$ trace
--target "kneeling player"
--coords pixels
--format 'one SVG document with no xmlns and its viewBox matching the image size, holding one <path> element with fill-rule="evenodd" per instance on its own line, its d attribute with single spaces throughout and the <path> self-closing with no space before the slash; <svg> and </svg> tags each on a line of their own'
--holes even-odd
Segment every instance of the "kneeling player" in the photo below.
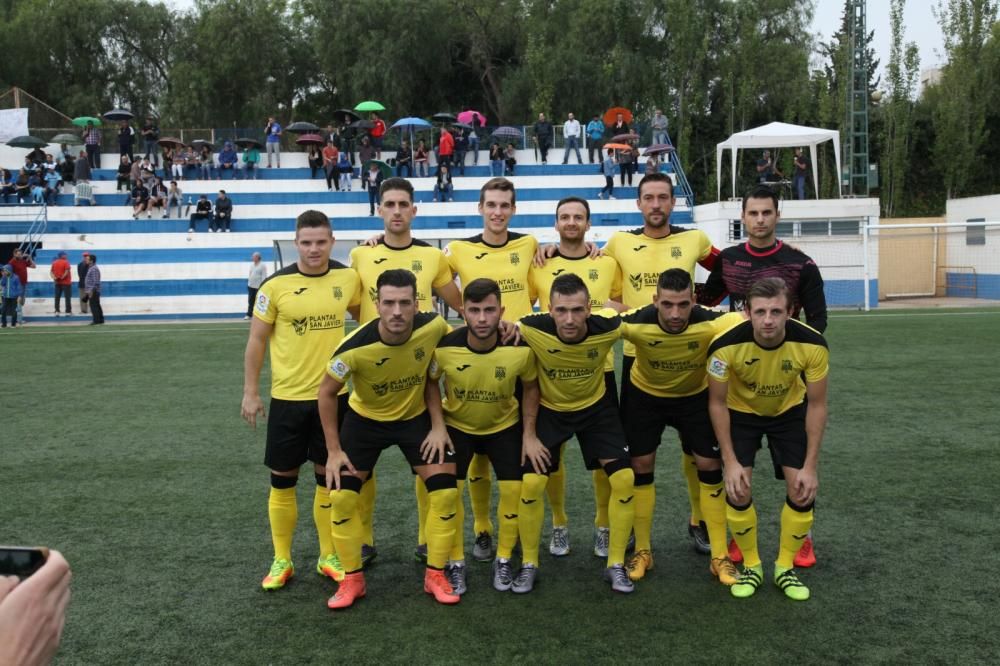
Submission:
<svg viewBox="0 0 1000 666">
<path fill-rule="evenodd" d="M 807 600 L 810 593 L 793 568 L 793 561 L 812 524 L 814 502 L 818 485 L 818 458 L 827 417 L 828 348 L 822 334 L 790 317 L 793 306 L 787 285 L 781 278 L 764 278 L 748 289 L 746 309 L 751 319 L 720 335 L 710 345 L 708 366 L 711 420 L 722 451 L 727 499 L 727 517 L 730 529 L 744 555 L 744 569 L 739 581 L 730 588 L 734 597 L 753 596 L 763 579 L 763 569 L 757 548 L 757 517 L 751 494 L 751 479 L 755 455 L 766 435 L 777 478 L 786 480 L 787 496 L 781 515 L 780 545 L 773 581 L 790 599 Z"/>
<path fill-rule="evenodd" d="M 725 585 L 736 583 L 737 570 L 726 554 L 725 500 L 718 446 L 708 413 L 707 381 L 705 368 L 707 351 L 714 336 L 744 321 L 742 314 L 719 314 L 694 305 L 693 283 L 688 271 L 676 268 L 664 271 L 659 277 L 652 304 L 622 315 L 622 337 L 635 345 L 636 355 L 630 373 L 632 391 L 621 412 L 635 478 L 635 521 L 636 549 L 627 566 L 630 578 L 639 581 L 652 566 L 651 531 L 655 499 L 654 472 L 657 452 L 665 426 L 678 430 L 684 454 L 694 457 L 697 466 L 700 490 L 700 504 L 712 551 L 711 572 Z"/>
<path fill-rule="evenodd" d="M 611 491 L 609 502 L 610 539 L 605 577 L 615 592 L 632 592 L 634 587 L 624 567 L 625 552 L 634 517 L 633 489 L 634 478 L 617 407 L 607 392 L 604 377 L 605 358 L 619 337 L 621 321 L 617 315 L 609 317 L 591 314 L 590 298 L 586 284 L 576 274 L 563 274 L 554 279 L 550 290 L 550 313 L 526 316 L 520 323 L 523 338 L 535 353 L 539 372 L 540 400 L 535 423 L 529 396 L 525 396 L 524 421 L 524 470 L 519 517 L 519 532 L 523 554 L 522 565 L 512 586 L 513 592 L 524 593 L 532 591 L 537 574 L 539 541 L 544 510 L 542 502 L 550 471 L 558 469 L 560 445 L 576 434 L 586 462 L 597 461 L 608 475 Z"/>
<path fill-rule="evenodd" d="M 417 313 L 416 277 L 404 269 L 390 269 L 381 274 L 376 282 L 379 318 L 357 329 L 339 345 L 333 355 L 319 390 L 319 407 L 327 446 L 326 485 L 330 489 L 332 534 L 346 574 L 335 595 L 327 603 L 331 609 L 347 608 L 366 593 L 361 556 L 363 530 L 358 507 L 361 485 L 373 469 L 382 450 L 396 443 L 413 469 L 424 480 L 430 495 L 427 531 L 428 556 L 423 589 L 441 603 L 452 604 L 460 601 L 443 573 L 456 530 L 457 496 L 454 458 L 445 442 L 431 437 L 431 422 L 424 402 L 434 398 L 425 394 L 426 376 L 434 348 L 451 328 L 435 313 Z M 351 377 L 353 386 L 342 428 L 337 425 L 338 407 L 336 395 Z"/>
<path fill-rule="evenodd" d="M 497 516 L 499 526 L 497 556 L 494 562 L 494 587 L 501 592 L 510 589 L 514 578 L 510 558 L 517 539 L 518 503 L 521 491 L 522 429 L 516 390 L 518 380 L 522 381 L 524 393 L 537 399 L 538 390 L 534 354 L 527 345 L 500 345 L 499 326 L 503 312 L 499 285 L 493 280 L 482 278 L 471 281 L 465 288 L 463 295 L 464 314 L 467 325 L 445 336 L 438 345 L 429 372 L 428 393 L 439 393 L 437 381 L 443 376 L 445 380 L 445 398 L 438 408 L 439 395 L 428 402 L 436 439 L 448 437 L 455 448 L 459 497 L 473 454 L 488 456 L 498 480 L 500 494 Z M 449 579 L 456 594 L 463 594 L 466 589 L 464 549 L 464 510 L 459 500 L 456 533 L 447 570 Z"/>
</svg>

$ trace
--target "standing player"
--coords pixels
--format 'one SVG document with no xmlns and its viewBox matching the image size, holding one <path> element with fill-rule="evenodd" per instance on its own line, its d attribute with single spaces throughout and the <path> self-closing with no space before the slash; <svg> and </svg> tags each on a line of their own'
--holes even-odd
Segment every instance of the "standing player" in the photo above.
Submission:
<svg viewBox="0 0 1000 666">
<path fill-rule="evenodd" d="M 412 221 L 418 212 L 413 200 L 414 189 L 408 180 L 394 177 L 384 180 L 380 188 L 380 202 L 378 210 L 384 224 L 384 235 L 373 245 L 359 245 L 350 252 L 350 263 L 360 276 L 363 295 L 361 300 L 360 323 L 365 324 L 378 317 L 376 284 L 380 275 L 387 269 L 406 269 L 417 277 L 417 311 L 433 311 L 432 289 L 453 309 L 460 310 L 461 296 L 453 280 L 447 258 L 441 250 L 411 236 Z M 372 525 L 376 488 L 376 479 L 374 473 L 365 484 L 362 494 L 362 515 L 365 526 L 364 559 L 366 563 L 376 556 Z M 420 542 L 423 543 L 423 510 L 420 519 Z"/>
<path fill-rule="evenodd" d="M 327 215 L 317 211 L 306 211 L 297 217 L 295 243 L 299 255 L 296 263 L 280 270 L 263 282 L 257 294 L 245 356 L 244 390 L 240 414 L 253 427 L 265 412 L 259 391 L 259 380 L 266 348 L 269 342 L 272 380 L 265 460 L 272 473 L 268 512 L 275 554 L 273 563 L 261 586 L 270 591 L 282 588 L 294 572 L 290 548 L 297 520 L 296 485 L 300 467 L 307 461 L 313 461 L 317 485 L 313 505 L 313 515 L 319 537 L 320 555 L 316 570 L 339 581 L 344 575 L 336 556 L 329 525 L 330 503 L 325 481 L 326 448 L 317 405 L 318 390 L 328 356 L 344 336 L 345 315 L 348 311 L 357 319 L 360 290 L 356 272 L 329 258 L 335 241 Z M 346 403 L 346 390 L 340 399 Z"/>
<path fill-rule="evenodd" d="M 778 277 L 784 280 L 792 296 L 793 306 L 792 317 L 798 319 L 801 309 L 805 310 L 806 324 L 824 334 L 827 326 L 827 308 L 822 277 L 816 263 L 805 254 L 777 239 L 776 231 L 780 218 L 777 195 L 770 187 L 756 187 L 742 201 L 742 221 L 748 239 L 746 243 L 722 250 L 699 297 L 700 301 L 712 305 L 719 303 L 728 293 L 731 312 L 745 311 L 747 290 L 757 281 L 766 277 Z M 812 534 L 805 539 L 795 558 L 795 566 L 805 568 L 813 566 L 816 562 Z M 730 546 L 730 557 L 738 563 L 742 557 L 734 541 Z"/>
<path fill-rule="evenodd" d="M 516 320 L 532 312 L 533 295 L 530 288 L 529 271 L 538 246 L 536 239 L 532 236 L 509 231 L 510 220 L 516 212 L 516 196 L 514 184 L 506 178 L 496 177 L 486 182 L 481 189 L 478 210 L 483 220 L 483 232 L 468 239 L 451 241 L 445 249 L 453 273 L 457 274 L 463 287 L 476 279 L 487 277 L 497 280 L 502 293 L 506 315 L 510 320 Z M 472 507 L 476 537 L 473 553 L 475 559 L 484 561 L 492 558 L 493 545 L 492 541 L 493 527 L 490 517 L 490 497 L 491 493 L 488 458 L 478 454 L 473 457 L 468 473 L 470 502 Z"/>
<path fill-rule="evenodd" d="M 711 269 L 719 253 L 703 231 L 674 226 L 668 222 L 675 202 L 672 182 L 669 175 L 662 173 L 646 174 L 639 183 L 637 205 L 643 216 L 644 227 L 628 232 L 620 231 L 612 235 L 605 248 L 605 252 L 615 258 L 623 270 L 627 279 L 623 281 L 622 310 L 643 307 L 650 303 L 662 271 L 669 268 L 683 268 L 694 278 L 696 264 Z M 708 537 L 700 508 L 700 489 L 694 457 L 682 452 L 682 469 L 686 482 L 691 510 L 688 531 L 698 552 L 710 553 Z M 635 358 L 635 348 L 631 342 L 625 341 L 623 348 L 621 391 L 621 405 L 626 406 L 630 389 L 630 370 Z"/>
<path fill-rule="evenodd" d="M 445 439 L 434 439 L 426 403 L 435 397 L 425 391 L 427 372 L 435 347 L 450 327 L 437 313 L 418 312 L 417 279 L 411 271 L 393 268 L 382 273 L 376 282 L 379 318 L 359 327 L 339 345 L 330 360 L 319 390 L 319 405 L 328 454 L 325 483 L 330 490 L 332 534 L 347 575 L 327 604 L 331 609 L 347 608 L 366 594 L 361 554 L 364 532 L 358 505 L 363 481 L 372 471 L 382 450 L 397 444 L 416 473 L 422 478 L 429 492 L 427 531 L 428 556 L 423 589 L 441 603 L 452 604 L 459 601 L 444 573 L 456 531 L 457 497 L 454 456 Z M 338 395 L 349 380 L 353 380 L 348 412 L 340 427 Z"/>
<path fill-rule="evenodd" d="M 438 439 L 447 436 L 455 447 L 459 498 L 473 452 L 488 457 L 498 480 L 499 489 L 497 557 L 494 562 L 493 586 L 500 591 L 509 590 L 514 579 L 510 560 L 517 538 L 518 503 L 521 491 L 521 464 L 522 430 L 516 386 L 519 379 L 525 392 L 536 404 L 538 391 L 534 352 L 526 345 L 500 345 L 498 328 L 504 311 L 499 285 L 493 280 L 482 278 L 471 281 L 464 289 L 464 312 L 467 325 L 445 336 L 438 345 L 430 369 L 429 393 L 439 392 L 438 379 L 445 378 L 445 397 L 442 404 L 443 416 L 434 408 L 440 399 L 435 398 L 428 402 Z M 456 594 L 463 594 L 466 588 L 464 556 L 464 504 L 459 500 L 456 533 L 448 568 L 449 579 Z"/>
<path fill-rule="evenodd" d="M 694 305 L 693 283 L 687 271 L 676 268 L 663 271 L 651 304 L 622 315 L 622 337 L 634 344 L 637 358 L 631 368 L 631 393 L 621 415 L 635 476 L 635 521 L 636 549 L 627 566 L 630 577 L 639 581 L 652 566 L 651 532 L 655 501 L 654 473 L 656 456 L 665 427 L 670 426 L 678 431 L 683 452 L 695 458 L 700 490 L 700 504 L 712 549 L 710 571 L 725 585 L 735 584 L 738 573 L 726 553 L 725 500 L 719 450 L 708 412 L 708 391 L 705 367 L 709 344 L 717 334 L 743 321 L 743 316 L 736 313 L 722 315 Z"/>
<path fill-rule="evenodd" d="M 551 287 L 549 313 L 525 316 L 520 323 L 523 338 L 535 353 L 539 372 L 540 398 L 536 423 L 530 413 L 533 407 L 526 398 L 523 453 L 524 460 L 519 528 L 522 550 L 522 565 L 512 586 L 514 593 L 526 593 L 532 591 L 537 574 L 539 542 L 544 510 L 542 500 L 549 473 L 560 466 L 560 445 L 576 434 L 586 464 L 596 463 L 606 471 L 611 488 L 609 507 L 610 539 L 605 578 L 615 591 L 626 593 L 635 590 L 624 566 L 625 552 L 634 517 L 633 489 L 634 477 L 618 411 L 605 386 L 604 378 L 605 358 L 619 337 L 621 321 L 618 316 L 591 315 L 590 297 L 586 284 L 579 276 L 570 273 L 556 277 Z"/>
<path fill-rule="evenodd" d="M 559 235 L 559 244 L 553 255 L 546 259 L 542 266 L 533 265 L 530 273 L 531 287 L 538 296 L 540 308 L 544 312 L 549 310 L 549 294 L 553 281 L 560 275 L 570 273 L 578 275 L 588 285 L 591 308 L 602 309 L 609 300 L 620 300 L 622 289 L 622 271 L 615 259 L 608 255 L 593 256 L 586 242 L 586 234 L 590 227 L 590 210 L 588 202 L 582 198 L 571 196 L 561 200 L 557 203 L 555 228 Z M 547 491 L 552 517 L 552 533 L 549 547 L 550 555 L 566 556 L 570 550 L 568 519 L 565 508 L 565 465 L 550 474 Z M 594 555 L 604 558 L 608 556 L 609 523 L 607 510 L 610 487 L 607 477 L 602 468 L 598 467 L 592 471 L 596 507 Z M 608 354 L 605 370 L 606 388 L 617 401 L 617 385 L 615 380 L 613 354 Z M 564 456 L 566 443 L 560 449 L 560 456 Z"/>
<path fill-rule="evenodd" d="M 791 600 L 809 599 L 809 589 L 800 581 L 793 567 L 794 559 L 813 522 L 812 509 L 818 486 L 818 458 L 827 418 L 828 347 L 821 334 L 791 317 L 793 303 L 790 290 L 782 279 L 771 277 L 758 281 L 746 292 L 749 320 L 718 336 L 709 347 L 709 411 L 722 454 L 727 498 L 727 522 L 744 556 L 744 569 L 737 583 L 730 588 L 734 597 L 753 596 L 763 579 L 763 569 L 757 548 L 757 517 L 750 488 L 755 455 L 766 435 L 777 478 L 786 480 L 787 498 L 781 514 L 780 547 L 774 571 L 774 582 Z"/>
</svg>

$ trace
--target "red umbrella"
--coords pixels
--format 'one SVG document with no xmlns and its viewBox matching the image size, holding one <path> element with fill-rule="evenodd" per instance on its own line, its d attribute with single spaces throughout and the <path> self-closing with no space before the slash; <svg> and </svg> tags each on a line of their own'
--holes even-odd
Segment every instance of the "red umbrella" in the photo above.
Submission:
<svg viewBox="0 0 1000 666">
<path fill-rule="evenodd" d="M 323 137 L 317 134 L 303 134 L 296 139 L 296 143 L 300 145 L 324 145 L 326 142 Z"/>
<path fill-rule="evenodd" d="M 473 125 L 473 117 L 478 117 L 480 125 L 484 127 L 486 126 L 486 119 L 484 115 L 478 111 L 472 110 L 466 110 L 457 114 L 457 120 L 462 123 Z"/>
<path fill-rule="evenodd" d="M 605 149 L 610 149 L 628 151 L 626 150 L 631 150 L 632 147 L 630 145 L 618 143 L 607 143 L 600 148 Z"/>
<path fill-rule="evenodd" d="M 623 116 L 624 123 L 631 123 L 633 119 L 633 115 L 631 111 L 623 107 L 613 107 L 604 112 L 603 119 L 604 123 L 609 126 L 615 124 L 617 114 L 621 113 Z"/>
</svg>

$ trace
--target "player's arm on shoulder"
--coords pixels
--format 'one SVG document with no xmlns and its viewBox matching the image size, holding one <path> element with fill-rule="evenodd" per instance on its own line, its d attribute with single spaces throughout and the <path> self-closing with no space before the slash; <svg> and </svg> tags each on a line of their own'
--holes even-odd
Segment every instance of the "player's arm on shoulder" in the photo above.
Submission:
<svg viewBox="0 0 1000 666">
<path fill-rule="evenodd" d="M 543 244 L 539 243 L 536 248 L 532 263 L 534 267 L 543 268 L 548 259 L 555 255 L 558 251 L 558 244 Z"/>
<path fill-rule="evenodd" d="M 260 394 L 259 387 L 260 375 L 263 364 L 267 341 L 273 330 L 273 324 L 268 323 L 254 315 L 251 320 L 250 330 L 244 356 L 244 383 L 241 407 L 241 417 L 256 429 L 257 416 L 265 417 L 265 409 Z"/>
<path fill-rule="evenodd" d="M 384 240 L 385 233 L 380 233 L 372 236 L 368 238 L 364 241 L 363 245 L 369 247 L 374 247 Z"/>
<path fill-rule="evenodd" d="M 442 464 L 446 462 L 446 451 L 454 452 L 454 447 L 448 434 L 443 415 L 441 392 L 438 380 L 432 378 L 430 371 L 425 381 L 424 397 L 431 423 L 431 428 L 421 445 L 420 450 L 422 459 L 428 464 Z"/>
<path fill-rule="evenodd" d="M 522 426 L 522 448 L 521 463 L 530 462 L 535 472 L 540 474 L 545 472 L 551 463 L 550 454 L 537 436 L 536 429 L 540 397 L 539 386 L 537 381 L 522 381 L 523 390 L 521 404 Z"/>
<path fill-rule="evenodd" d="M 623 313 L 628 311 L 630 309 L 628 307 L 618 300 L 612 299 L 608 299 L 604 304 L 604 308 L 608 309 L 612 309 L 619 313 Z"/>
<path fill-rule="evenodd" d="M 463 301 L 459 289 L 454 281 L 450 281 L 439 287 L 435 287 L 434 291 L 450 308 L 458 312 L 460 317 L 464 317 Z"/>
</svg>

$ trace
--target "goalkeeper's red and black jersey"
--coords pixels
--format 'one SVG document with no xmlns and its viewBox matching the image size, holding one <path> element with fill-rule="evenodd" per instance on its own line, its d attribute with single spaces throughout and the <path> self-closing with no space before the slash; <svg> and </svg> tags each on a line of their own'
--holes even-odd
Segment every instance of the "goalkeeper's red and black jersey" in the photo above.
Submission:
<svg viewBox="0 0 1000 666">
<path fill-rule="evenodd" d="M 827 327 L 827 309 L 822 276 L 814 261 L 803 252 L 778 240 L 772 247 L 764 249 L 754 248 L 748 243 L 722 249 L 703 288 L 699 290 L 698 302 L 707 305 L 716 305 L 728 294 L 731 311 L 741 311 L 745 307 L 746 293 L 757 280 L 769 277 L 780 277 L 786 282 L 793 297 L 793 317 L 798 318 L 801 310 L 805 311 L 806 324 L 822 333 Z"/>
</svg>

